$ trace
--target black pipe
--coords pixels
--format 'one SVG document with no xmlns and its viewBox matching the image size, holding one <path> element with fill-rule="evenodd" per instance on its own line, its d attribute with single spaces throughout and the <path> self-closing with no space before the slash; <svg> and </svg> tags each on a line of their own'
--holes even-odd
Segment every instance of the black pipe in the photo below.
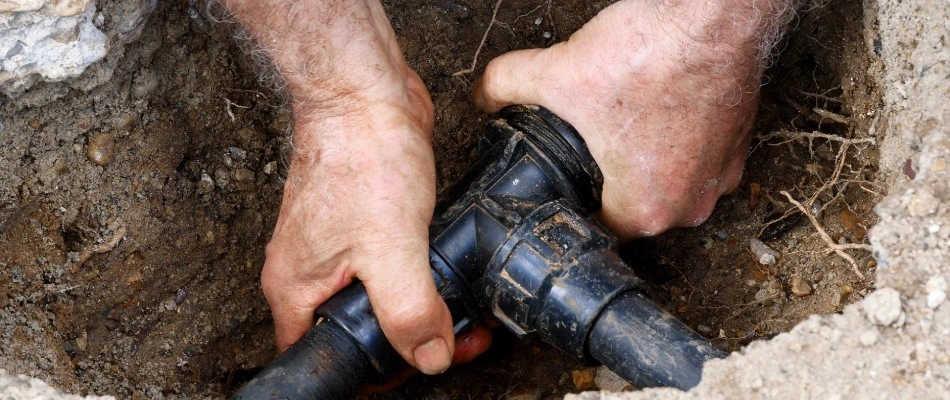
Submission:
<svg viewBox="0 0 950 400">
<path fill-rule="evenodd" d="M 631 291 L 623 294 L 610 303 L 595 323 L 589 338 L 589 354 L 637 387 L 672 387 L 687 390 L 700 383 L 703 363 L 711 359 L 725 357 L 725 353 L 714 347 L 704 338 L 691 330 L 681 322 L 640 293 Z"/>
<path fill-rule="evenodd" d="M 430 226 L 430 259 L 434 280 L 455 321 L 456 333 L 468 328 L 472 322 L 492 318 L 519 336 L 534 336 L 583 361 L 600 361 L 626 379 L 642 387 L 654 386 L 693 387 L 699 380 L 704 360 L 723 356 L 704 339 L 648 300 L 642 283 L 617 254 L 616 239 L 589 215 L 599 209 L 603 177 L 579 134 L 570 125 L 542 107 L 511 106 L 490 122 L 480 145 L 481 158 L 457 186 L 446 191 Z M 363 286 L 356 282 L 328 300 L 316 312 L 323 322 L 244 387 L 237 398 L 322 399 L 347 398 L 363 383 L 378 382 L 406 365 L 384 337 Z"/>
<path fill-rule="evenodd" d="M 303 338 L 296 342 L 275 361 L 269 365 L 232 398 L 236 400 L 282 399 L 314 399 L 343 400 L 349 398 L 375 374 L 365 355 L 352 337 L 339 325 L 332 321 L 322 320 L 305 334 Z"/>
</svg>

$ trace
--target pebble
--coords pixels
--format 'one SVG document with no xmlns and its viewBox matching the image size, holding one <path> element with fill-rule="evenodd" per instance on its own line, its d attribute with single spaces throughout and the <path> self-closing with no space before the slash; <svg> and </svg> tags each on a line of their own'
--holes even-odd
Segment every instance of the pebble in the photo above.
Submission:
<svg viewBox="0 0 950 400">
<path fill-rule="evenodd" d="M 88 333 L 84 330 L 75 340 L 75 346 L 77 350 L 81 352 L 85 352 L 88 347 Z"/>
<path fill-rule="evenodd" d="M 268 163 L 263 167 L 263 172 L 267 175 L 272 175 L 277 169 L 277 163 L 276 161 L 272 161 Z"/>
<path fill-rule="evenodd" d="M 903 313 L 901 304 L 900 293 L 892 288 L 882 288 L 866 296 L 862 304 L 867 317 L 870 322 L 883 326 L 888 326 L 893 325 L 897 326 L 902 325 Z"/>
<path fill-rule="evenodd" d="M 229 147 L 228 151 L 231 158 L 235 161 L 244 161 L 247 156 L 247 151 L 237 147 Z"/>
<path fill-rule="evenodd" d="M 751 238 L 749 241 L 750 245 L 750 249 L 756 259 L 760 264 L 767 265 L 774 265 L 781 257 L 781 253 L 771 248 L 757 238 Z"/>
<path fill-rule="evenodd" d="M 202 173 L 201 178 L 197 184 L 197 190 L 199 194 L 205 194 L 210 192 L 215 188 L 215 183 L 213 179 L 206 173 Z"/>
<path fill-rule="evenodd" d="M 87 145 L 86 152 L 87 158 L 95 164 L 103 167 L 109 164 L 113 159 L 115 147 L 115 139 L 113 134 L 109 133 L 97 133 L 90 137 Z"/>
<path fill-rule="evenodd" d="M 942 276 L 935 276 L 928 280 L 925 286 L 928 293 L 927 296 L 927 304 L 928 308 L 934 309 L 940 306 L 947 298 L 947 284 L 946 279 Z"/>
<path fill-rule="evenodd" d="M 847 300 L 850 296 L 854 289 L 849 285 L 845 284 L 839 288 L 832 298 L 832 306 L 836 308 L 842 307 Z"/>
<path fill-rule="evenodd" d="M 181 305 L 184 301 L 187 295 L 187 291 L 183 288 L 179 288 L 176 293 L 175 299 L 174 300 L 176 305 Z"/>
<path fill-rule="evenodd" d="M 797 276 L 793 278 L 791 290 L 794 295 L 798 297 L 803 297 L 808 295 L 812 293 L 812 288 L 810 284 L 804 279 Z"/>
<path fill-rule="evenodd" d="M 728 232 L 724 230 L 717 230 L 714 234 L 715 237 L 720 240 L 726 240 L 729 236 Z"/>
<path fill-rule="evenodd" d="M 858 339 L 860 344 L 866 347 L 870 347 L 877 343 L 880 336 L 876 329 L 870 329 L 865 331 L 860 334 Z"/>
<path fill-rule="evenodd" d="M 241 182 L 253 180 L 255 176 L 253 172 L 245 168 L 241 168 L 234 171 L 234 180 Z"/>
<path fill-rule="evenodd" d="M 712 330 L 710 327 L 704 325 L 698 325 L 697 327 L 697 331 L 703 334 L 709 334 L 713 331 Z"/>
<path fill-rule="evenodd" d="M 163 302 L 162 305 L 165 311 L 173 311 L 177 310 L 178 304 L 176 304 L 175 299 L 171 298 L 173 299 L 168 299 Z"/>
<path fill-rule="evenodd" d="M 579 370 L 575 370 L 571 372 L 572 380 L 577 390 L 585 391 L 596 389 L 596 368 L 586 368 Z"/>
<path fill-rule="evenodd" d="M 855 240 L 862 241 L 868 232 L 864 226 L 864 222 L 854 213 L 846 208 L 845 208 L 840 211 L 839 217 L 844 227 L 851 232 Z"/>
</svg>

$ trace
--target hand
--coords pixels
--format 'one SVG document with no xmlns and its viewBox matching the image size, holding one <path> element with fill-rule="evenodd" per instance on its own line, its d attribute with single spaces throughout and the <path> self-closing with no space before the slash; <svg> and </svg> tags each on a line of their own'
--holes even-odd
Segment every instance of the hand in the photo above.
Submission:
<svg viewBox="0 0 950 400">
<path fill-rule="evenodd" d="M 755 0 L 757 11 L 750 1 L 723 0 L 711 2 L 660 2 L 622 1 L 609 6 L 566 41 L 548 48 L 510 52 L 492 61 L 475 87 L 474 102 L 489 113 L 509 104 L 541 104 L 572 124 L 582 135 L 604 175 L 602 222 L 622 238 L 652 235 L 677 226 L 696 226 L 708 218 L 718 198 L 738 186 L 757 104 L 761 68 L 759 47 L 770 16 L 762 3 L 783 3 L 787 0 Z"/>
<path fill-rule="evenodd" d="M 419 77 L 406 64 L 379 0 L 304 2 L 226 0 L 225 3 L 272 59 L 292 95 L 295 118 L 294 154 L 275 231 L 267 248 L 261 286 L 273 312 L 278 349 L 283 351 L 314 325 L 314 309 L 356 278 L 364 284 L 383 331 L 392 345 L 411 365 L 428 374 L 443 372 L 450 364 L 455 346 L 451 316 L 435 287 L 428 260 L 428 228 L 435 204 L 435 176 L 431 140 L 433 113 L 430 97 Z M 483 339 L 480 346 L 467 345 L 468 354 L 482 351 L 489 343 Z"/>
</svg>

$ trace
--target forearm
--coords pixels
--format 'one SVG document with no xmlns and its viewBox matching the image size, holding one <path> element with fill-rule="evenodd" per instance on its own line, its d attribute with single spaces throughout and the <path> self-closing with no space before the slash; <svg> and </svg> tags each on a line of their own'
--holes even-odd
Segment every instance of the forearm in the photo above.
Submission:
<svg viewBox="0 0 950 400">
<path fill-rule="evenodd" d="M 320 155 L 329 163 L 328 155 L 339 154 L 341 163 L 350 153 L 360 151 L 356 146 L 383 145 L 393 148 L 404 148 L 406 140 L 427 142 L 431 121 L 431 106 L 424 88 L 406 64 L 382 6 L 378 0 L 333 0 L 311 1 L 275 0 L 220 0 L 244 29 L 247 37 L 255 42 L 257 50 L 266 54 L 284 82 L 293 107 L 295 127 L 295 160 L 307 161 Z M 397 103 L 402 104 L 413 103 L 413 110 L 400 120 L 378 118 Z"/>
</svg>

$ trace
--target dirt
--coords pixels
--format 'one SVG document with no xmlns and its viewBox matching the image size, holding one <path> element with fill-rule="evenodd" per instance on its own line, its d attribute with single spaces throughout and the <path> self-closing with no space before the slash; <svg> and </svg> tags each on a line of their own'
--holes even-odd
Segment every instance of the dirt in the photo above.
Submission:
<svg viewBox="0 0 950 400">
<path fill-rule="evenodd" d="M 140 38 L 125 48 L 111 80 L 87 91 L 47 85 L 37 88 L 56 100 L 4 101 L 0 109 L 0 300 L 0 364 L 9 372 L 34 376 L 68 392 L 134 398 L 226 396 L 273 358 L 272 322 L 258 283 L 264 248 L 280 202 L 291 118 L 282 99 L 257 83 L 252 67 L 224 29 L 202 17 L 184 2 L 160 2 Z M 787 189 L 800 202 L 815 194 L 834 173 L 841 142 L 793 140 L 775 136 L 755 142 L 740 191 L 721 200 L 713 217 L 698 229 L 684 229 L 624 246 L 624 256 L 651 285 L 655 299 L 724 349 L 736 350 L 756 339 L 770 338 L 814 314 L 832 314 L 867 294 L 876 273 L 869 251 L 853 251 L 862 280 L 845 261 L 830 253 L 807 218 L 787 216 L 766 243 L 783 255 L 775 266 L 760 266 L 748 252 L 748 240 L 793 208 L 779 192 Z M 545 2 L 538 0 L 505 0 L 472 74 L 452 76 L 468 67 L 491 17 L 494 2 L 411 0 L 385 3 L 408 61 L 428 85 L 436 108 L 435 145 L 440 189 L 454 182 L 477 156 L 475 142 L 487 116 L 475 111 L 467 97 L 472 83 L 489 59 L 511 49 L 545 46 L 564 39 L 610 1 Z M 862 3 L 837 0 L 806 15 L 768 75 L 755 134 L 762 137 L 781 131 L 825 133 L 848 139 L 878 138 L 874 126 L 881 95 L 869 75 L 879 62 L 864 51 L 867 21 Z M 417 376 L 395 391 L 370 397 L 382 399 L 502 398 L 511 393 L 538 390 L 545 399 L 576 391 L 570 372 L 585 367 L 540 344 L 520 342 L 500 331 L 493 349 L 471 363 L 435 377 Z M 856 143 L 847 150 L 840 179 L 816 197 L 824 207 L 816 219 L 836 243 L 865 243 L 867 227 L 876 222 L 871 209 L 883 193 L 876 146 Z M 806 282 L 812 292 L 800 298 L 791 292 L 794 283 Z"/>
</svg>

